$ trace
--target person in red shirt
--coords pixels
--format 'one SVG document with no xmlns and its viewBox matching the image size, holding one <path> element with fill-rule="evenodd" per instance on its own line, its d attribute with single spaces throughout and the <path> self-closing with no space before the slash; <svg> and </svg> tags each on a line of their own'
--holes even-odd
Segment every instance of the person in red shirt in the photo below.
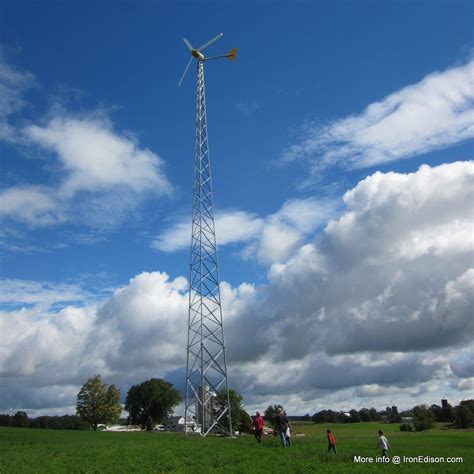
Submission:
<svg viewBox="0 0 474 474">
<path fill-rule="evenodd" d="M 331 450 L 335 453 L 333 454 L 336 454 L 336 442 L 332 433 L 330 429 L 327 429 L 328 448 L 328 454 Z"/>
<path fill-rule="evenodd" d="M 264 421 L 259 412 L 256 412 L 256 415 L 253 422 L 254 432 L 255 437 L 258 443 L 261 443 L 264 424 Z"/>
</svg>

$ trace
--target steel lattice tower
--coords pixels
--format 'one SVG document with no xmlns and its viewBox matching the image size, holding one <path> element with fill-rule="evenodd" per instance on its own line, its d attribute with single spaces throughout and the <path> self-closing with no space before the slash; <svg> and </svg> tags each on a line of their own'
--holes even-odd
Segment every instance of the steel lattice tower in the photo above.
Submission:
<svg viewBox="0 0 474 474">
<path fill-rule="evenodd" d="M 212 431 L 232 435 L 232 426 L 229 396 L 219 280 L 211 174 L 206 113 L 204 71 L 204 60 L 197 59 L 197 93 L 193 199 L 191 248 L 187 354 L 185 416 L 186 421 L 192 417 L 201 427 L 201 436 L 205 436 Z"/>
</svg>

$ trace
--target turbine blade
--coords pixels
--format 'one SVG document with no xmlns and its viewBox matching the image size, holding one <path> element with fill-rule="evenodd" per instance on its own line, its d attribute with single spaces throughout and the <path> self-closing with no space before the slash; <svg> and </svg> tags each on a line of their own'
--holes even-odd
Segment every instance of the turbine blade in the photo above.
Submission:
<svg viewBox="0 0 474 474">
<path fill-rule="evenodd" d="M 187 38 L 183 38 L 183 40 L 186 45 L 189 49 L 191 52 L 193 49 L 193 48 L 189 41 L 188 42 Z"/>
<path fill-rule="evenodd" d="M 201 51 L 203 50 L 219 39 L 223 36 L 223 33 L 220 33 L 206 43 L 201 46 L 196 50 Z"/>
<path fill-rule="evenodd" d="M 193 59 L 193 57 L 191 57 L 188 63 L 180 80 L 178 84 L 178 87 L 180 87 L 186 74 Z"/>
</svg>

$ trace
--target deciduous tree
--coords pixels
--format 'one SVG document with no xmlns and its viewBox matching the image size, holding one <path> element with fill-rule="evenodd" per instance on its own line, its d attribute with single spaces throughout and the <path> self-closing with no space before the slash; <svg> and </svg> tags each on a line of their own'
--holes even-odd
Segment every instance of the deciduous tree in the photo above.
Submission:
<svg viewBox="0 0 474 474">
<path fill-rule="evenodd" d="M 232 422 L 232 428 L 234 431 L 245 432 L 251 431 L 252 427 L 252 422 L 250 416 L 245 410 L 242 404 L 243 398 L 235 389 L 229 389 L 229 397 Z M 222 409 L 226 403 L 227 398 L 224 390 L 219 395 L 216 400 L 218 406 L 218 410 Z M 226 413 L 222 418 L 222 426 L 228 426 L 228 416 Z M 220 403 L 220 399 L 226 402 L 224 404 Z"/>
<path fill-rule="evenodd" d="M 273 428 L 275 428 L 276 415 L 279 408 L 283 409 L 283 406 L 279 404 L 272 404 L 274 405 L 269 405 L 264 412 L 264 419 L 270 422 Z"/>
<path fill-rule="evenodd" d="M 115 385 L 108 385 L 102 382 L 100 375 L 96 375 L 88 380 L 82 387 L 77 397 L 77 402 L 76 411 L 79 416 L 96 430 L 99 423 L 109 424 L 117 420 L 120 416 L 122 409 L 119 402 L 120 398 L 120 393 Z"/>
<path fill-rule="evenodd" d="M 12 419 L 12 426 L 17 427 L 28 427 L 29 423 L 28 415 L 23 411 L 17 411 L 14 415 Z"/>
<path fill-rule="evenodd" d="M 456 425 L 460 428 L 468 428 L 474 426 L 474 400 L 465 400 L 460 403 L 460 405 L 455 408 Z"/>
<path fill-rule="evenodd" d="M 414 416 L 414 426 L 416 431 L 424 431 L 429 429 L 433 427 L 435 423 L 435 417 L 431 410 L 425 405 L 421 405 L 413 408 Z"/>
<path fill-rule="evenodd" d="M 134 424 L 141 424 L 144 429 L 147 425 L 151 426 L 155 423 L 162 421 L 171 415 L 174 407 L 181 402 L 181 395 L 171 384 L 162 379 L 153 378 L 140 384 L 132 386 L 127 393 L 125 409 L 130 413 L 131 422 Z"/>
</svg>

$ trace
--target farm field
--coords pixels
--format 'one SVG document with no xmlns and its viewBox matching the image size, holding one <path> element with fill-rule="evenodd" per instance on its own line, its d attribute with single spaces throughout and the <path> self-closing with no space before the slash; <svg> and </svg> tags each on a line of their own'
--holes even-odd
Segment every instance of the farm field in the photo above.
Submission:
<svg viewBox="0 0 474 474">
<path fill-rule="evenodd" d="M 398 424 L 392 425 L 373 423 L 322 425 L 302 422 L 293 424 L 294 434 L 292 448 L 282 449 L 277 438 L 268 435 L 259 446 L 252 436 L 241 436 L 235 439 L 185 437 L 181 434 L 171 433 L 127 433 L 47 430 L 14 428 L 0 428 L 0 473 L 37 473 L 72 472 L 76 473 L 129 472 L 147 472 L 202 473 L 215 472 L 238 473 L 298 473 L 329 472 L 333 473 L 372 472 L 445 472 L 472 473 L 474 469 L 474 431 L 458 430 L 448 430 L 440 423 L 435 429 L 421 433 L 400 433 Z M 401 460 L 400 465 L 357 463 L 352 459 L 354 455 L 373 457 L 380 455 L 376 449 L 378 429 L 383 429 L 392 445 L 391 455 L 406 456 L 463 457 L 463 463 L 450 464 L 446 463 L 409 464 Z M 337 439 L 338 456 L 327 456 L 325 432 L 329 426 Z"/>
</svg>

